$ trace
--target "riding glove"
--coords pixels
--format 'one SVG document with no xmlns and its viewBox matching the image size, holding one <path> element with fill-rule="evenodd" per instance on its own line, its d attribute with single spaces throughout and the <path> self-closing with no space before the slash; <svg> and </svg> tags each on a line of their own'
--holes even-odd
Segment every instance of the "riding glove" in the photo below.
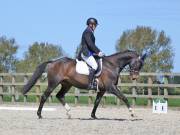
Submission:
<svg viewBox="0 0 180 135">
<path fill-rule="evenodd" d="M 99 57 L 104 57 L 106 55 L 104 53 L 100 51 L 98 54 Z"/>
</svg>

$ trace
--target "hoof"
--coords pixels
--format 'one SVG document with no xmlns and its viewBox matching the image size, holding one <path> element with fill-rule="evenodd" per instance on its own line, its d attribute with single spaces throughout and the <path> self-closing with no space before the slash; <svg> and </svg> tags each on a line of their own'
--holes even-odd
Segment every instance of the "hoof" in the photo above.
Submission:
<svg viewBox="0 0 180 135">
<path fill-rule="evenodd" d="M 131 114 L 131 117 L 135 118 L 139 117 L 135 114 Z"/>
<path fill-rule="evenodd" d="M 37 115 L 39 119 L 42 119 L 42 117 L 40 113 L 38 112 L 37 111 Z"/>
<path fill-rule="evenodd" d="M 68 115 L 68 119 L 71 119 L 71 115 Z"/>
<path fill-rule="evenodd" d="M 134 112 L 135 111 L 131 108 L 129 108 L 129 112 L 131 113 L 131 117 L 135 117 Z"/>
<path fill-rule="evenodd" d="M 71 115 L 69 111 L 67 112 L 66 113 L 66 114 L 69 120 L 70 118 L 71 120 Z"/>
<path fill-rule="evenodd" d="M 91 114 L 91 117 L 94 119 L 99 119 L 93 114 Z"/>
<path fill-rule="evenodd" d="M 44 118 L 40 115 L 40 116 L 37 117 L 40 119 Z"/>
</svg>

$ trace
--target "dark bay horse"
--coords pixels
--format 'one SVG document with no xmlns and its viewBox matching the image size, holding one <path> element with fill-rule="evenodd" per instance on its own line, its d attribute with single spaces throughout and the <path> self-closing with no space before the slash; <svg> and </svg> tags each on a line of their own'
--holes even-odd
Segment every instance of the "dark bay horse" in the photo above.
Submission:
<svg viewBox="0 0 180 135">
<path fill-rule="evenodd" d="M 48 86 L 41 98 L 40 104 L 38 109 L 37 114 L 39 118 L 42 118 L 41 113 L 44 104 L 47 99 L 55 88 L 60 84 L 61 84 L 61 88 L 59 92 L 58 92 L 56 96 L 58 99 L 66 109 L 67 113 L 70 111 L 70 107 L 68 105 L 65 101 L 65 95 L 72 86 L 74 86 L 78 88 L 86 89 L 88 85 L 88 76 L 86 75 L 78 74 L 75 69 L 76 64 L 76 60 L 70 58 L 64 57 L 59 59 L 47 61 L 43 63 L 38 66 L 30 79 L 24 87 L 23 90 L 23 94 L 26 94 L 35 84 L 40 76 L 46 71 L 47 71 L 48 82 Z M 130 69 L 130 75 L 131 79 L 137 79 L 139 72 L 143 65 L 146 55 L 140 56 L 134 51 L 131 51 L 127 50 L 127 51 L 116 53 L 112 55 L 103 57 L 103 66 L 101 75 L 98 77 L 99 83 L 98 82 L 99 92 L 98 91 L 97 94 L 94 105 L 91 115 L 91 117 L 95 119 L 97 118 L 95 114 L 98 106 L 102 97 L 106 91 L 115 95 L 120 99 L 124 101 L 130 112 L 132 113 L 132 109 L 128 101 L 128 100 L 121 91 L 117 87 L 119 75 L 123 68 L 127 65 L 129 65 Z"/>
</svg>

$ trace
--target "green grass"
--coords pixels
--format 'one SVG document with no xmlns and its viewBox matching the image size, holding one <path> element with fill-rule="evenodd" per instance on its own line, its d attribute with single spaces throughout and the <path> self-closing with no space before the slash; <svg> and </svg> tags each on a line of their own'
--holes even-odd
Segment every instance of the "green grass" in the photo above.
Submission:
<svg viewBox="0 0 180 135">
<path fill-rule="evenodd" d="M 116 105 L 116 98 L 114 97 L 106 97 L 106 104 L 109 105 Z M 103 99 L 102 98 L 102 100 L 103 100 Z"/>
<path fill-rule="evenodd" d="M 3 96 L 3 101 L 6 102 L 11 102 L 11 97 L 9 96 Z"/>
<path fill-rule="evenodd" d="M 142 105 L 146 106 L 148 103 L 148 99 L 142 98 L 137 98 L 136 101 L 137 106 L 138 105 Z"/>
<path fill-rule="evenodd" d="M 175 107 L 180 107 L 180 99 L 168 99 L 168 106 Z M 136 101 L 136 105 L 139 106 L 146 106 L 148 102 L 148 99 L 144 98 L 137 98 Z M 106 102 L 105 104 L 108 105 L 116 105 L 116 98 L 114 97 L 106 97 Z M 78 102 L 80 104 L 88 104 L 89 97 L 85 96 L 81 96 L 83 97 L 79 97 Z M 73 96 L 66 96 L 65 99 L 67 103 L 72 103 L 73 105 L 75 101 L 75 97 Z M 28 96 L 27 98 L 27 102 L 36 102 L 36 96 Z M 12 99 L 11 96 L 3 96 L 3 101 L 6 102 L 11 102 Z M 52 102 L 55 103 L 59 103 L 58 99 L 57 98 L 53 96 L 52 98 Z M 24 101 L 24 97 L 23 96 L 19 96 L 19 99 L 15 102 L 22 102 Z M 132 98 L 128 98 L 128 102 L 129 101 L 131 105 L 132 103 Z M 104 103 L 104 99 L 105 97 L 103 97 L 101 101 L 101 105 L 102 104 Z M 93 104 L 95 100 L 95 97 L 93 97 L 92 100 Z M 121 102 L 122 105 L 125 105 L 123 104 L 125 103 Z"/>
<path fill-rule="evenodd" d="M 176 107 L 180 107 L 180 99 L 168 99 L 168 106 Z"/>
</svg>

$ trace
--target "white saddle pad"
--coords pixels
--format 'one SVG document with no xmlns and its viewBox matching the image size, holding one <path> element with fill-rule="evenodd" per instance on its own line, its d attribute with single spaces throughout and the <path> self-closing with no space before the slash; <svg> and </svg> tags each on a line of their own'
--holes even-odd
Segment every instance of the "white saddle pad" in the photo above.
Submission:
<svg viewBox="0 0 180 135">
<path fill-rule="evenodd" d="M 76 72 L 80 74 L 89 75 L 89 68 L 85 62 L 84 61 L 80 61 L 76 59 Z"/>
</svg>

